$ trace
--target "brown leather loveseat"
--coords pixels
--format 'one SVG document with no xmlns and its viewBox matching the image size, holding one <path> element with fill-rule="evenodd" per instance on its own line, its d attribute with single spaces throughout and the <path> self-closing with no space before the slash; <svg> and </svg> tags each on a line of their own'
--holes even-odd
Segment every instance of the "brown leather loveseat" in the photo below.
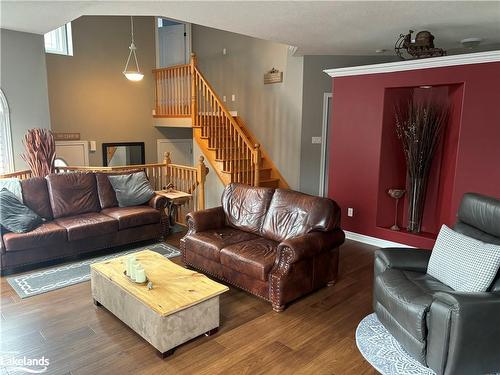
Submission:
<svg viewBox="0 0 500 375">
<path fill-rule="evenodd" d="M 289 190 L 250 186 L 238 184 L 230 184 L 225 189 L 222 198 L 222 206 L 187 214 L 188 232 L 181 242 L 182 257 L 185 264 L 221 279 L 264 299 L 271 302 L 275 311 L 282 311 L 287 303 L 314 290 L 335 283 L 338 272 L 339 247 L 344 241 L 344 233 L 340 228 L 340 209 L 333 200 L 312 196 Z"/>
<path fill-rule="evenodd" d="M 77 255 L 84 253 L 139 241 L 159 238 L 163 236 L 165 217 L 164 212 L 165 198 L 155 194 L 146 205 L 120 208 L 114 191 L 105 173 L 68 173 L 50 175 L 45 178 L 36 177 L 21 181 L 21 185 L 24 204 L 46 220 L 41 226 L 30 232 L 24 233 L 4 233 L 0 241 L 1 271 L 12 270 L 19 267 Z"/>
</svg>

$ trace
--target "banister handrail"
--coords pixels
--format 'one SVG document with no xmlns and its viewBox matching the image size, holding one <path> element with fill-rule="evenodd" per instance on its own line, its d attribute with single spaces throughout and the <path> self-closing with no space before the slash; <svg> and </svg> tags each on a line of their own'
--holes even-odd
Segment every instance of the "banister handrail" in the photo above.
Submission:
<svg viewBox="0 0 500 375">
<path fill-rule="evenodd" d="M 246 136 L 225 106 L 218 96 L 214 90 L 196 66 L 195 68 L 196 72 L 207 87 L 210 90 L 210 94 L 214 97 L 218 104 L 221 108 L 223 112 L 229 120 L 238 133 L 242 138 L 249 148 L 253 149 L 254 145 L 250 141 L 247 136 Z"/>
<path fill-rule="evenodd" d="M 32 172 L 28 169 L 29 170 L 24 170 L 18 171 L 2 174 L 0 175 L 0 179 L 5 178 L 14 178 L 30 176 L 27 178 L 31 177 Z"/>
<path fill-rule="evenodd" d="M 152 69 L 153 74 L 154 73 L 162 71 L 173 70 L 181 68 L 189 67 L 191 65 L 189 64 L 177 64 L 179 65 L 175 65 L 167 67 L 158 68 Z"/>
</svg>

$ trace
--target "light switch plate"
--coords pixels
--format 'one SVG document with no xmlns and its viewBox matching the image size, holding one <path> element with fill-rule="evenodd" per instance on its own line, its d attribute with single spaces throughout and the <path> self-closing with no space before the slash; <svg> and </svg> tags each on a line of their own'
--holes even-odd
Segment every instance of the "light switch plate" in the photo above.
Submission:
<svg viewBox="0 0 500 375">
<path fill-rule="evenodd" d="M 226 97 L 224 94 L 223 98 L 223 102 L 226 102 Z"/>
<path fill-rule="evenodd" d="M 354 215 L 354 209 L 352 208 L 348 208 L 347 213 L 348 217 L 353 217 Z"/>
<path fill-rule="evenodd" d="M 236 98 L 235 94 L 232 94 L 231 100 L 234 102 L 236 99 Z"/>
<path fill-rule="evenodd" d="M 322 138 L 320 137 L 312 137 L 312 144 L 321 144 L 322 142 Z"/>
</svg>

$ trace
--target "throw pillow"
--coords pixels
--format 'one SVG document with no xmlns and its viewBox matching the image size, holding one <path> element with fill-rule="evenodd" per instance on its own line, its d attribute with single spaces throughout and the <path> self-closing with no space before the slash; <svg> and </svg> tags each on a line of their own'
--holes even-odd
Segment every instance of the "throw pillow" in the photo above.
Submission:
<svg viewBox="0 0 500 375">
<path fill-rule="evenodd" d="M 146 203 L 153 197 L 155 193 L 151 185 L 144 172 L 140 172 L 124 175 L 109 175 L 108 178 L 115 192 L 119 207 L 125 207 L 141 205 Z"/>
<path fill-rule="evenodd" d="M 11 232 L 18 233 L 23 233 L 28 232 L 36 228 L 42 224 L 43 220 L 40 216 L 22 203 L 19 200 L 14 194 L 7 189 L 3 188 L 0 192 L 0 222 L 1 226 Z"/>
<path fill-rule="evenodd" d="M 427 273 L 457 291 L 464 292 L 483 292 L 487 291 L 494 279 L 500 267 L 500 246 L 489 244 L 483 242 L 454 231 L 443 224 L 438 236 L 429 261 Z"/>
</svg>

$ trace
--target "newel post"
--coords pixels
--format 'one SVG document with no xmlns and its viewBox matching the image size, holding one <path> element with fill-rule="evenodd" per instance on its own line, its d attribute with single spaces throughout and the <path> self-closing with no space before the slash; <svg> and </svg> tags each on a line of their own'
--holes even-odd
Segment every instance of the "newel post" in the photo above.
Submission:
<svg viewBox="0 0 500 375">
<path fill-rule="evenodd" d="M 204 162 L 204 158 L 205 157 L 201 156 L 199 158 L 199 162 L 197 168 L 197 172 L 198 194 L 198 210 L 204 210 L 205 208 L 205 185 L 206 177 L 208 170 Z"/>
<path fill-rule="evenodd" d="M 197 126 L 197 115 L 198 111 L 197 104 L 197 94 L 196 77 L 197 79 L 196 68 L 197 60 L 196 55 L 192 52 L 190 61 L 191 79 L 191 113 L 192 127 Z"/>
<path fill-rule="evenodd" d="M 260 166 L 261 156 L 260 145 L 255 143 L 254 148 L 254 159 L 255 171 L 254 186 L 259 186 L 260 180 Z"/>
</svg>

